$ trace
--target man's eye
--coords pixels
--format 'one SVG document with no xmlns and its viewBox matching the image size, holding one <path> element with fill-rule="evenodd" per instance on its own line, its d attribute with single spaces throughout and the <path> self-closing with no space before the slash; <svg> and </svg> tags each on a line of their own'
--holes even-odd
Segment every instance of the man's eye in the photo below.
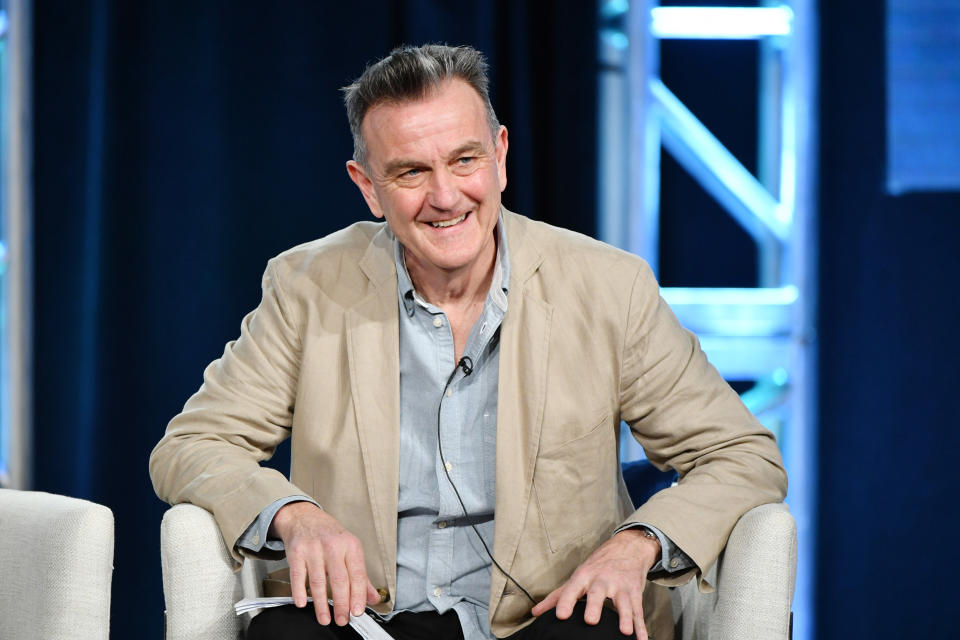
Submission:
<svg viewBox="0 0 960 640">
<path fill-rule="evenodd" d="M 472 157 L 464 156 L 466 157 L 461 157 L 457 159 L 457 163 L 460 165 L 468 165 L 472 163 L 475 159 L 476 158 Z"/>
<path fill-rule="evenodd" d="M 402 174 L 402 177 L 407 178 L 416 178 L 423 172 L 419 169 L 409 169 Z"/>
</svg>

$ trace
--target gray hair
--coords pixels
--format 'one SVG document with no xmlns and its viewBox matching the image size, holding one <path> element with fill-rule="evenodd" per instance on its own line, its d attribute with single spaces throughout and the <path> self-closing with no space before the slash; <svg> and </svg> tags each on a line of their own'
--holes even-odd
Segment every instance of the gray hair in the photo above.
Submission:
<svg viewBox="0 0 960 640">
<path fill-rule="evenodd" d="M 461 79 L 474 88 L 484 103 L 488 122 L 495 143 L 500 126 L 489 98 L 487 70 L 488 66 L 482 54 L 472 47 L 429 44 L 418 47 L 404 46 L 396 48 L 386 57 L 367 67 L 358 79 L 342 89 L 354 146 L 353 160 L 367 168 L 367 151 L 361 128 L 363 119 L 371 108 L 382 103 L 397 103 L 421 99 L 450 79 Z"/>
</svg>

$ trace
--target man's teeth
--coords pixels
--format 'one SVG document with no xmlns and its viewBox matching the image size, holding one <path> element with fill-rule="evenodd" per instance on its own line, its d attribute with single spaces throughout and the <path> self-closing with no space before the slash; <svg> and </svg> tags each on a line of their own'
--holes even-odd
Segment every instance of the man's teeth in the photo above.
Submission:
<svg viewBox="0 0 960 640">
<path fill-rule="evenodd" d="M 461 222 L 465 219 L 467 214 L 464 214 L 459 217 L 451 220 L 431 222 L 431 225 L 436 228 L 443 228 L 452 226 L 457 224 Z"/>
</svg>

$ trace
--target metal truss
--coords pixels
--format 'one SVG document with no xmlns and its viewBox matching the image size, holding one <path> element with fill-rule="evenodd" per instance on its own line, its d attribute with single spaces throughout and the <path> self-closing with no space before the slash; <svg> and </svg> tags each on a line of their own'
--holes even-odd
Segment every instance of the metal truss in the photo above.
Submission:
<svg viewBox="0 0 960 640">
<path fill-rule="evenodd" d="M 759 252 L 757 288 L 662 288 L 662 294 L 683 324 L 697 334 L 712 363 L 729 380 L 756 382 L 742 397 L 758 418 L 777 435 L 790 476 L 789 504 L 798 524 L 799 556 L 797 587 L 794 603 L 796 638 L 811 639 L 816 485 L 815 378 L 814 322 L 816 294 L 815 287 L 814 204 L 815 6 L 813 0 L 794 0 L 789 3 L 766 3 L 760 7 L 661 7 L 653 0 L 601 0 L 600 5 L 599 231 L 602 239 L 644 257 L 657 272 L 659 233 L 660 150 L 663 146 L 753 239 Z M 758 113 L 759 169 L 757 177 L 746 169 L 659 78 L 659 41 L 673 38 L 716 40 L 757 40 L 760 48 L 759 93 Z M 642 456 L 642 450 L 626 437 L 621 450 L 625 460 Z"/>
<path fill-rule="evenodd" d="M 30 311 L 32 307 L 32 264 L 30 177 L 31 160 L 30 71 L 30 40 L 32 16 L 30 0 L 5 0 L 0 3 L 0 487 L 27 488 L 31 485 L 31 351 Z"/>
<path fill-rule="evenodd" d="M 7 392 L 9 383 L 8 366 L 9 353 L 6 332 L 6 318 L 9 306 L 7 298 L 7 276 L 9 260 L 6 236 L 3 232 L 0 236 L 0 487 L 10 486 L 10 466 L 12 431 L 8 416 Z M 0 9 L 0 123 L 4 121 L 3 114 L 5 105 L 3 100 L 5 92 L 6 78 L 5 69 L 7 36 L 9 25 L 6 11 Z M 0 168 L 6 164 L 0 143 Z M 4 127 L 0 124 L 0 140 L 6 137 Z M 0 193 L 6 190 L 3 181 L 0 177 Z M 5 219 L 3 210 L 0 204 L 0 218 Z"/>
</svg>

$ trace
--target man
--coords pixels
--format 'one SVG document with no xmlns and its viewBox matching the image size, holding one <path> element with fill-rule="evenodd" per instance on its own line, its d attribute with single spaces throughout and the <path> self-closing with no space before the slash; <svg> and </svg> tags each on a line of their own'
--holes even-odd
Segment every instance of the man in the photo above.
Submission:
<svg viewBox="0 0 960 640">
<path fill-rule="evenodd" d="M 776 444 L 707 362 L 695 338 L 676 324 L 643 260 L 587 238 L 523 218 L 501 207 L 509 137 L 489 104 L 485 63 L 474 49 L 428 46 L 399 49 L 371 67 L 344 93 L 356 151 L 346 168 L 379 223 L 359 223 L 323 239 L 294 248 L 271 261 L 264 276 L 262 303 L 243 322 L 240 337 L 205 371 L 204 384 L 170 425 L 151 457 L 151 476 L 161 499 L 197 503 L 213 512 L 235 559 L 285 550 L 295 606 L 264 611 L 251 623 L 250 638 L 356 638 L 343 624 L 369 604 L 396 638 L 458 637 L 579 638 L 648 637 L 644 612 L 657 638 L 670 636 L 669 612 L 655 620 L 656 588 L 645 589 L 648 577 L 666 586 L 703 578 L 740 515 L 755 505 L 783 499 L 787 483 Z M 617 449 L 620 420 L 626 420 L 656 466 L 677 470 L 681 481 L 634 511 L 620 477 Z M 291 479 L 259 465 L 285 437 L 293 437 Z M 321 596 L 307 609 L 306 583 L 313 594 L 330 593 L 333 613 Z"/>
</svg>

